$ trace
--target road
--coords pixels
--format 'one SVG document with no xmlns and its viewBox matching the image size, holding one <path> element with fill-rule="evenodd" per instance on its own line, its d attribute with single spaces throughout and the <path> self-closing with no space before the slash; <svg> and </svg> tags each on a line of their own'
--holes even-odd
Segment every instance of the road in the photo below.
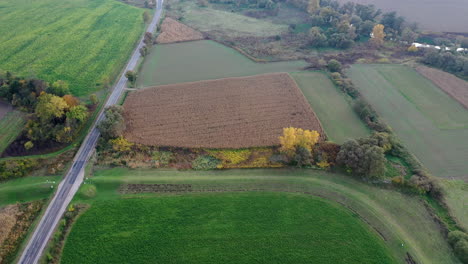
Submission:
<svg viewBox="0 0 468 264">
<path fill-rule="evenodd" d="M 19 263 L 29 264 L 33 264 L 37 263 L 45 247 L 55 228 L 73 197 L 77 191 L 83 180 L 84 174 L 84 169 L 88 161 L 94 150 L 100 134 L 96 126 L 104 117 L 102 110 L 74 158 L 72 165 L 65 177 L 60 184 L 55 194 L 46 211 L 42 217 L 33 234 L 22 254 Z M 127 80 L 124 73 L 129 70 L 134 70 L 141 55 L 139 51 L 144 45 L 143 36 L 138 45 L 135 49 L 126 67 L 105 103 L 106 107 L 117 103 L 123 92 L 126 86 Z M 146 32 L 154 32 L 162 13 L 163 0 L 158 0 L 155 14 L 151 22 L 148 26 Z"/>
</svg>

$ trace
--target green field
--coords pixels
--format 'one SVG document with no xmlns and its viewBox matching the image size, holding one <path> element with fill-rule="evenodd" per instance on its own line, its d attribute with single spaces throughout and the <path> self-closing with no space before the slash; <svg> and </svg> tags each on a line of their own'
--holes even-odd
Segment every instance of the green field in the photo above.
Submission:
<svg viewBox="0 0 468 264">
<path fill-rule="evenodd" d="M 25 117 L 23 113 L 19 111 L 12 111 L 7 113 L 4 117 L 0 119 L 0 154 L 8 147 L 10 143 L 14 141 L 22 131 L 23 127 L 26 122 Z"/>
<path fill-rule="evenodd" d="M 329 139 L 341 144 L 348 139 L 353 138 L 365 137 L 370 133 L 365 125 L 354 112 L 350 103 L 345 98 L 342 92 L 339 91 L 325 74 L 316 72 L 297 72 L 291 74 L 309 102 L 314 111 L 319 118 Z"/>
<path fill-rule="evenodd" d="M 60 180 L 60 176 L 34 176 L 28 177 L 15 179 L 0 183 L 0 207 L 7 204 L 13 204 L 19 202 L 28 202 L 41 199 L 45 199 L 49 197 L 55 190 Z"/>
<path fill-rule="evenodd" d="M 77 258 L 82 263 L 281 263 L 395 263 L 381 239 L 358 218 L 340 205 L 307 195 L 279 193 L 247 193 L 198 194 L 175 196 L 162 196 L 155 198 L 122 199 L 96 202 L 76 223 L 66 242 L 61 263 L 75 263 Z"/>
<path fill-rule="evenodd" d="M 34 76 L 52 82 L 59 79 L 67 81 L 70 85 L 71 90 L 75 95 L 82 96 L 95 91 L 98 85 L 105 77 L 114 78 L 124 65 L 144 29 L 142 17 L 143 10 L 112 0 L 43 0 L 39 1 L 21 0 L 2 0 L 0 4 L 0 52 L 0 69 L 14 72 L 19 75 Z"/>
<path fill-rule="evenodd" d="M 75 197 L 74 203 L 90 203 L 92 208 L 94 203 L 119 200 L 123 198 L 151 198 L 158 199 L 162 195 L 153 193 L 132 195 L 122 195 L 116 191 L 121 184 L 130 183 L 191 184 L 194 191 L 199 192 L 218 190 L 229 192 L 241 189 L 246 191 L 259 189 L 271 192 L 307 193 L 314 196 L 318 196 L 342 204 L 351 209 L 382 235 L 386 239 L 385 244 L 399 263 L 405 263 L 405 258 L 407 251 L 420 263 L 458 263 L 451 252 L 437 225 L 419 199 L 393 191 L 370 186 L 346 176 L 313 170 L 269 169 L 241 170 L 210 171 L 206 172 L 161 170 L 131 170 L 119 168 L 104 170 L 99 170 L 84 184 Z"/>
<path fill-rule="evenodd" d="M 246 57 L 235 50 L 222 45 L 213 41 L 196 41 L 191 42 L 161 45 L 156 45 L 153 49 L 150 55 L 146 57 L 138 79 L 138 87 L 144 87 L 167 84 L 185 82 L 232 77 L 248 76 L 265 73 L 276 72 L 286 72 L 297 71 L 307 66 L 307 63 L 303 61 L 296 61 L 265 63 L 256 63 Z"/>
<path fill-rule="evenodd" d="M 452 214 L 457 218 L 457 222 L 466 230 L 468 230 L 468 183 L 461 181 L 449 181 L 447 180 L 442 182 L 446 193 L 445 196 L 447 204 L 448 204 Z"/>
<path fill-rule="evenodd" d="M 184 23 L 202 32 L 217 31 L 223 32 L 231 37 L 242 36 L 253 36 L 262 37 L 279 35 L 288 31 L 288 24 L 277 24 L 266 20 L 258 19 L 227 11 L 220 10 L 208 7 L 200 7 L 193 1 L 171 1 L 171 10 L 179 9 L 184 18 L 183 23 Z"/>
<path fill-rule="evenodd" d="M 372 104 L 383 120 L 389 124 L 408 147 L 434 175 L 450 179 L 455 178 L 468 180 L 468 143 L 468 111 L 442 91 L 431 82 L 420 75 L 414 69 L 400 65 L 353 65 L 349 71 L 350 75 L 357 87 L 368 101 Z"/>
</svg>

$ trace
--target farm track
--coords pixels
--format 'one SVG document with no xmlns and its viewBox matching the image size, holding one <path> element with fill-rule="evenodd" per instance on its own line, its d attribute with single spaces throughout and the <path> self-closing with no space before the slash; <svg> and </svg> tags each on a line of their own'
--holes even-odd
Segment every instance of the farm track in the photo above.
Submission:
<svg viewBox="0 0 468 264">
<path fill-rule="evenodd" d="M 42 217 L 26 247 L 22 253 L 19 263 L 37 263 L 47 243 L 66 208 L 81 184 L 84 174 L 84 169 L 91 155 L 94 151 L 99 136 L 99 132 L 95 125 L 104 119 L 104 115 L 102 111 L 91 128 L 90 132 L 83 142 L 74 159 L 70 169 L 58 187 L 56 192 L 47 209 Z M 141 56 L 139 50 L 144 45 L 143 38 L 141 38 L 123 72 L 107 100 L 105 106 L 113 105 L 117 103 L 126 85 L 127 81 L 125 74 L 126 70 L 134 70 Z M 155 14 L 151 22 L 146 31 L 149 32 L 155 32 L 157 24 L 161 16 L 162 10 L 163 0 L 158 0 Z"/>
<path fill-rule="evenodd" d="M 131 142 L 148 145 L 201 148 L 240 148 L 279 145 L 279 137 L 285 127 L 295 127 L 318 131 L 325 138 L 321 124 L 300 90 L 292 78 L 287 73 L 277 73 L 245 77 L 231 78 L 161 86 L 144 89 L 129 95 L 124 104 L 127 129 L 124 136 Z"/>
</svg>

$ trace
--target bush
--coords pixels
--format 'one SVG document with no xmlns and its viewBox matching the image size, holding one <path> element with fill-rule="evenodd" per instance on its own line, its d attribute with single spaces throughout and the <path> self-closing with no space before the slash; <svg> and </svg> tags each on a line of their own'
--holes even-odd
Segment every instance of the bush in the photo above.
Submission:
<svg viewBox="0 0 468 264">
<path fill-rule="evenodd" d="M 157 162 L 162 165 L 168 165 L 173 158 L 173 153 L 168 151 L 154 151 L 152 154 L 152 158 Z"/>
<path fill-rule="evenodd" d="M 192 168 L 196 170 L 209 170 L 216 169 L 219 164 L 220 164 L 220 160 L 216 159 L 215 157 L 206 155 L 204 155 L 197 157 L 192 163 Z"/>
<path fill-rule="evenodd" d="M 21 160 L 16 160 L 4 161 L 0 162 L 0 181 L 2 180 L 6 180 L 12 178 L 17 178 L 26 176 L 27 174 L 38 166 L 39 166 L 39 162 L 37 160 L 31 159 L 25 159 Z"/>
<path fill-rule="evenodd" d="M 454 250 L 455 255 L 463 262 L 461 263 L 468 263 L 468 234 L 465 233 L 461 231 L 453 231 L 449 233 L 448 237 L 448 241 Z"/>
<path fill-rule="evenodd" d="M 331 59 L 328 63 L 327 67 L 330 72 L 340 72 L 342 68 L 342 66 L 340 62 L 334 59 Z"/>
<path fill-rule="evenodd" d="M 312 157 L 311 153 L 307 148 L 303 147 L 299 146 L 301 147 L 297 147 L 295 155 L 293 158 L 293 162 L 296 166 L 300 167 L 311 166 L 311 163 Z"/>
</svg>

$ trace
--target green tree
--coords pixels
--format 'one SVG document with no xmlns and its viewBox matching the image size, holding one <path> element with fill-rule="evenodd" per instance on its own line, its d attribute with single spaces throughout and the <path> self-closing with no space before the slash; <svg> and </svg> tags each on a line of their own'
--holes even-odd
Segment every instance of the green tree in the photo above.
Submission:
<svg viewBox="0 0 468 264">
<path fill-rule="evenodd" d="M 67 121 L 68 122 L 75 125 L 83 123 L 87 118 L 88 116 L 88 111 L 86 107 L 82 105 L 78 105 L 78 106 L 73 107 L 66 113 Z"/>
<path fill-rule="evenodd" d="M 96 94 L 95 95 L 94 93 L 90 95 L 89 98 L 90 101 L 92 105 L 95 105 L 99 102 L 97 97 Z"/>
<path fill-rule="evenodd" d="M 47 93 L 50 93 L 61 97 L 67 94 L 70 94 L 69 86 L 67 82 L 60 80 L 56 81 L 46 89 Z"/>
<path fill-rule="evenodd" d="M 106 108 L 104 113 L 106 118 L 98 124 L 98 128 L 103 138 L 108 140 L 122 136 L 124 131 L 126 127 L 125 122 L 123 115 L 123 106 L 114 105 Z"/>
<path fill-rule="evenodd" d="M 322 33 L 322 30 L 318 27 L 312 27 L 309 31 L 308 33 L 309 43 L 312 47 L 322 47 L 327 46 L 327 39 L 326 35 Z"/>
<path fill-rule="evenodd" d="M 342 64 L 338 61 L 334 59 L 332 59 L 328 62 L 327 69 L 328 67 L 329 71 L 334 72 L 340 72 L 342 68 Z"/>
<path fill-rule="evenodd" d="M 136 81 L 137 75 L 137 73 L 133 71 L 129 70 L 130 71 L 127 71 L 125 75 L 126 77 L 132 85 L 134 85 Z"/>
<path fill-rule="evenodd" d="M 65 110 L 68 109 L 68 106 L 64 99 L 56 95 L 44 93 L 38 98 L 38 102 L 35 109 L 35 115 L 43 122 L 49 122 L 55 118 L 61 118 L 65 115 Z"/>
<path fill-rule="evenodd" d="M 144 11 L 143 15 L 141 16 L 143 16 L 143 20 L 145 24 L 148 24 L 150 22 L 151 18 L 151 17 L 148 11 Z"/>
</svg>

